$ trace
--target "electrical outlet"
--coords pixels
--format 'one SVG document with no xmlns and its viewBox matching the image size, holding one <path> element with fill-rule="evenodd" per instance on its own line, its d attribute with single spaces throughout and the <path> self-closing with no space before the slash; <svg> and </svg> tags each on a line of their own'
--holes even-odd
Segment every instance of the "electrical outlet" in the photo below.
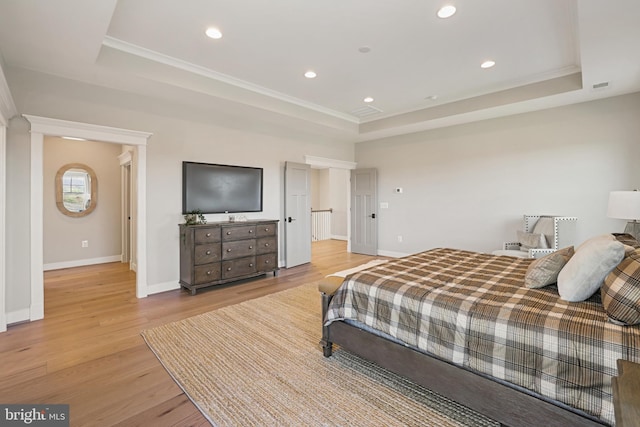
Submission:
<svg viewBox="0 0 640 427">
<path fill-rule="evenodd" d="M 402 235 L 398 235 L 397 237 L 397 241 L 399 242 L 403 242 L 403 237 Z"/>
<path fill-rule="evenodd" d="M 89 246 L 89 241 L 87 240 L 83 240 L 81 243 L 82 248 L 88 248 Z"/>
<path fill-rule="evenodd" d="M 380 204 L 380 208 L 383 209 L 388 209 L 389 207 L 389 203 L 387 202 L 381 202 Z"/>
</svg>

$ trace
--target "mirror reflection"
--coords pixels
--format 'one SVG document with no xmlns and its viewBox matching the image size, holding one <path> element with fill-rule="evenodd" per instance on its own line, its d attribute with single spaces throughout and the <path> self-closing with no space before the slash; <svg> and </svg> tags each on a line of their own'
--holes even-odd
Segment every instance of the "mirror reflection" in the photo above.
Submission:
<svg viewBox="0 0 640 427">
<path fill-rule="evenodd" d="M 56 203 L 59 209 L 64 215 L 77 217 L 87 215 L 95 209 L 97 202 L 97 179 L 92 169 L 86 165 L 75 163 L 63 166 L 58 172 L 56 178 Z"/>
<path fill-rule="evenodd" d="M 75 212 L 81 212 L 87 209 L 91 203 L 91 193 L 90 188 L 91 182 L 91 178 L 85 169 L 70 169 L 64 172 L 62 180 L 63 204 L 68 211 Z"/>
</svg>

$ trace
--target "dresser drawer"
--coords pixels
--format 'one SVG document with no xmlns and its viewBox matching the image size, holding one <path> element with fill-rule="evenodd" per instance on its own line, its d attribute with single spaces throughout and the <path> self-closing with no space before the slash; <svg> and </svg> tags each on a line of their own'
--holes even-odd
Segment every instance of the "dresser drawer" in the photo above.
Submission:
<svg viewBox="0 0 640 427">
<path fill-rule="evenodd" d="M 220 242 L 220 227 L 208 227 L 206 228 L 201 228 L 194 230 L 194 239 L 196 244 L 200 244 Z"/>
<path fill-rule="evenodd" d="M 236 259 L 222 262 L 222 278 L 227 279 L 235 277 L 239 277 L 256 273 L 257 270 L 256 265 L 256 257 L 248 257 L 246 258 Z"/>
<path fill-rule="evenodd" d="M 277 228 L 277 224 L 275 223 L 268 223 L 264 224 L 260 224 L 256 225 L 256 236 L 258 237 L 275 236 L 276 234 Z"/>
<path fill-rule="evenodd" d="M 268 219 L 232 222 L 224 221 L 194 225 L 180 224 L 180 275 L 179 284 L 193 295 L 202 288 L 229 283 L 271 273 L 276 276 L 279 269 L 278 246 L 278 220 Z"/>
<path fill-rule="evenodd" d="M 275 236 L 273 237 L 264 237 L 256 240 L 256 254 L 263 254 L 272 252 L 277 251 L 277 240 Z"/>
<path fill-rule="evenodd" d="M 255 255 L 256 253 L 256 240 L 252 239 L 246 239 L 248 240 L 243 240 L 231 242 L 224 242 L 222 245 L 222 259 L 225 260 Z"/>
<path fill-rule="evenodd" d="M 277 269 L 277 254 L 273 253 L 270 254 L 260 255 L 256 257 L 256 266 L 258 272 L 269 272 Z"/>
<path fill-rule="evenodd" d="M 221 257 L 221 248 L 219 242 L 218 244 L 214 244 L 196 245 L 194 248 L 194 264 L 197 265 L 206 264 L 214 262 L 220 261 Z"/>
<path fill-rule="evenodd" d="M 244 225 L 242 226 L 238 226 L 224 227 L 222 231 L 222 241 L 228 241 L 242 239 L 246 239 L 255 238 L 256 234 L 256 225 Z"/>
<path fill-rule="evenodd" d="M 194 284 L 201 284 L 210 282 L 220 280 L 221 276 L 221 263 L 213 263 L 195 267 L 194 280 Z"/>
</svg>

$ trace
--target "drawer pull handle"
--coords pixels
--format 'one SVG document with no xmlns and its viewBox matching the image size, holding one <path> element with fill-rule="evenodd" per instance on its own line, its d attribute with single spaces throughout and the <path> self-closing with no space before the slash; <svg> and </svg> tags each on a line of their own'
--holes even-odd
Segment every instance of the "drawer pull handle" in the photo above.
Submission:
<svg viewBox="0 0 640 427">
<path fill-rule="evenodd" d="M 249 234 L 252 234 L 253 232 L 253 230 L 249 230 Z"/>
<path fill-rule="evenodd" d="M 269 264 L 271 262 L 269 260 L 265 260 L 265 264 Z"/>
<path fill-rule="evenodd" d="M 265 232 L 269 232 L 269 228 L 265 228 L 264 230 Z"/>
<path fill-rule="evenodd" d="M 207 237 L 211 237 L 211 233 L 207 233 L 206 236 Z"/>
<path fill-rule="evenodd" d="M 227 235 L 231 235 L 231 231 L 227 231 L 226 235 L 227 233 Z"/>
<path fill-rule="evenodd" d="M 232 251 L 229 247 L 229 249 L 227 249 L 227 252 L 231 252 Z"/>
<path fill-rule="evenodd" d="M 228 266 L 227 271 L 231 271 L 232 269 L 233 268 L 229 267 Z"/>
<path fill-rule="evenodd" d="M 213 273 L 211 271 L 206 271 L 208 272 L 205 274 L 210 275 Z"/>
<path fill-rule="evenodd" d="M 208 249 L 206 252 L 206 255 L 210 255 L 211 253 L 210 249 L 209 251 Z"/>
<path fill-rule="evenodd" d="M 252 262 L 251 264 L 250 262 L 249 267 L 253 267 L 254 266 Z"/>
<path fill-rule="evenodd" d="M 250 244 L 249 249 L 253 249 L 253 245 L 252 247 Z"/>
<path fill-rule="evenodd" d="M 269 243 L 265 243 L 265 247 L 269 247 L 270 246 Z"/>
</svg>

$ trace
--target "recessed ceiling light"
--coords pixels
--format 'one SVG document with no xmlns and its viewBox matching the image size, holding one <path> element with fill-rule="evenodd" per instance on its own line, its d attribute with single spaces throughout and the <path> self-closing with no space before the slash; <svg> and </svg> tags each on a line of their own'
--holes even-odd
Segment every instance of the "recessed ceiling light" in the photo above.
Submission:
<svg viewBox="0 0 640 427">
<path fill-rule="evenodd" d="M 222 34 L 220 30 L 219 29 L 214 27 L 211 27 L 206 30 L 205 34 L 209 37 L 213 39 L 218 39 L 222 38 Z"/>
<path fill-rule="evenodd" d="M 363 46 L 358 49 L 358 51 L 361 53 L 369 53 L 371 50 L 372 49 L 368 46 Z"/>
<path fill-rule="evenodd" d="M 446 5 L 444 6 L 438 10 L 437 15 L 440 18 L 448 18 L 452 16 L 456 13 L 456 9 L 455 6 L 451 5 Z"/>
<path fill-rule="evenodd" d="M 438 96 L 436 95 L 431 95 L 424 98 L 427 100 L 433 100 L 431 101 L 437 100 Z"/>
<path fill-rule="evenodd" d="M 309 79 L 312 79 L 316 77 L 317 75 L 315 71 L 309 70 L 304 73 L 304 76 Z"/>
<path fill-rule="evenodd" d="M 362 100 L 366 103 L 370 103 L 374 101 L 374 98 L 370 97 L 366 97 Z"/>
<path fill-rule="evenodd" d="M 487 60 L 481 64 L 481 68 L 483 68 L 485 69 L 493 67 L 495 65 L 495 61 L 491 60 Z"/>
</svg>

